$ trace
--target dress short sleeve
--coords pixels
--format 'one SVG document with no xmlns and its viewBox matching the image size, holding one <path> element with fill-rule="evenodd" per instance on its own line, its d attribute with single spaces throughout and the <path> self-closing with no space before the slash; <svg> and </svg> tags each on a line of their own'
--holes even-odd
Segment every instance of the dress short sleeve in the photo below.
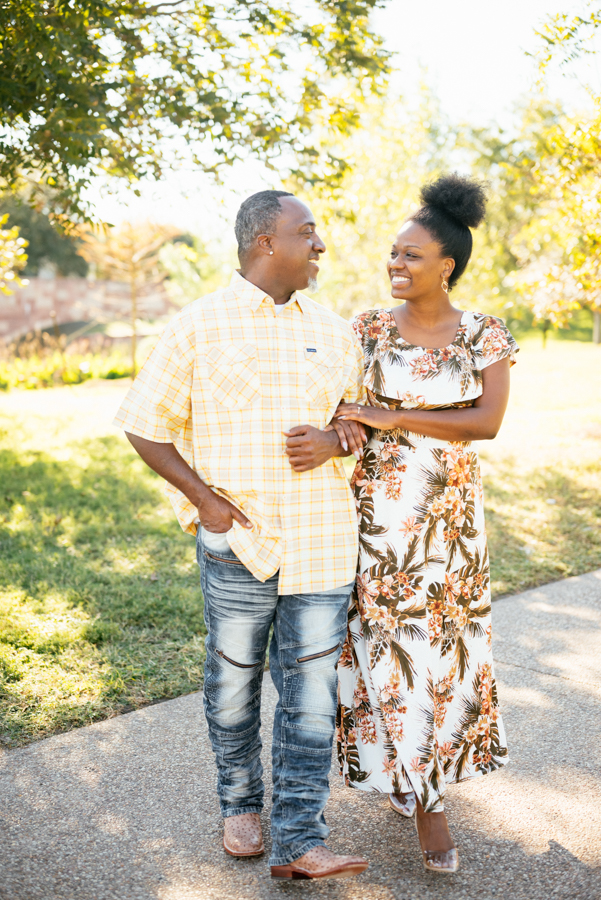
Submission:
<svg viewBox="0 0 601 900">
<path fill-rule="evenodd" d="M 366 372 L 369 366 L 370 360 L 370 354 L 365 344 L 370 332 L 370 324 L 372 323 L 374 315 L 374 310 L 368 310 L 358 314 L 350 321 L 351 329 L 357 340 L 363 356 L 363 371 Z"/>
<path fill-rule="evenodd" d="M 516 362 L 516 356 L 519 348 L 512 334 L 501 319 L 491 316 L 477 316 L 475 331 L 472 337 L 472 346 L 476 367 L 481 370 L 503 359 L 508 358 L 512 367 Z"/>
<path fill-rule="evenodd" d="M 352 345 L 349 349 L 345 364 L 347 364 L 350 372 L 344 391 L 342 398 L 346 403 L 365 403 L 364 374 L 364 356 L 360 337 L 351 322 L 351 335 Z"/>
<path fill-rule="evenodd" d="M 358 314 L 350 322 L 352 330 L 361 345 L 363 344 L 364 335 L 367 323 L 373 316 L 373 311 L 369 310 Z"/>
</svg>

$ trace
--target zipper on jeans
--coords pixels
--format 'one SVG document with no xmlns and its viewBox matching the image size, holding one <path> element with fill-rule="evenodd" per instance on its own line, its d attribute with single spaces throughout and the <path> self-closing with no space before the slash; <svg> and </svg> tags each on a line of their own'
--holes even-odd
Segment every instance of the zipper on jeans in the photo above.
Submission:
<svg viewBox="0 0 601 900">
<path fill-rule="evenodd" d="M 295 659 L 297 663 L 301 663 L 318 659 L 329 655 L 335 652 L 340 646 L 339 643 L 332 648 L 328 650 L 315 654 Z"/>
<path fill-rule="evenodd" d="M 237 559 L 235 560 L 226 559 L 215 555 L 206 550 L 204 551 L 205 555 L 212 559 L 226 564 L 243 566 L 243 563 Z"/>
<path fill-rule="evenodd" d="M 254 668 L 261 664 L 260 663 L 252 664 L 242 664 L 235 661 L 226 656 L 221 650 L 215 650 L 216 654 L 231 664 L 237 667 L 242 668 Z"/>
</svg>

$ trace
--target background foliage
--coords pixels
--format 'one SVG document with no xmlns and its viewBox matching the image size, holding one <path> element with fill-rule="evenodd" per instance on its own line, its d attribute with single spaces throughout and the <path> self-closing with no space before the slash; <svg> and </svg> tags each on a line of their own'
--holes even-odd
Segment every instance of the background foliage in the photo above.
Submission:
<svg viewBox="0 0 601 900">
<path fill-rule="evenodd" d="M 89 215 L 81 192 L 93 174 L 104 173 L 134 181 L 148 174 L 159 178 L 182 149 L 205 171 L 217 172 L 221 166 L 250 153 L 268 161 L 288 149 L 295 166 L 316 173 L 310 132 L 318 115 L 324 118 L 334 130 L 345 132 L 354 124 L 354 109 L 343 87 L 347 81 L 368 89 L 378 86 L 388 69 L 388 55 L 368 23 L 369 12 L 385 0 L 313 0 L 301 5 L 285 0 L 222 0 L 212 4 L 197 0 L 5 0 L 0 6 L 0 107 L 4 116 L 0 138 L 0 179 L 12 188 L 26 181 L 34 196 L 51 185 L 56 210 L 69 215 Z M 332 172 L 339 165 L 328 155 Z"/>
<path fill-rule="evenodd" d="M 19 229 L 15 226 L 4 228 L 8 221 L 8 214 L 0 216 L 0 294 L 8 295 L 13 293 L 15 287 L 22 283 L 18 273 L 25 266 L 27 259 L 26 253 L 27 241 L 19 235 Z"/>
<path fill-rule="evenodd" d="M 26 263 L 23 269 L 23 276 L 37 276 L 45 266 L 59 276 L 73 276 L 85 277 L 89 267 L 79 251 L 80 243 L 76 235 L 65 233 L 58 223 L 53 223 L 47 214 L 34 208 L 21 197 L 7 195 L 0 199 L 0 214 L 6 215 L 11 227 L 18 228 L 20 236 L 27 241 Z"/>
</svg>

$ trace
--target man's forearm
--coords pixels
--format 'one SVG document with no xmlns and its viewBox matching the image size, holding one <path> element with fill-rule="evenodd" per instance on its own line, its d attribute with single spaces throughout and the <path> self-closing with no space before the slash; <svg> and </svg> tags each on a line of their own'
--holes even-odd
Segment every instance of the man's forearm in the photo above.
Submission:
<svg viewBox="0 0 601 900">
<path fill-rule="evenodd" d="M 157 443 L 126 432 L 127 437 L 136 451 L 147 465 L 168 482 L 182 492 L 194 506 L 200 507 L 209 495 L 213 493 L 209 488 L 183 458 L 176 448 L 173 443 Z"/>
<path fill-rule="evenodd" d="M 342 447 L 340 439 L 335 430 L 328 430 L 323 433 L 325 433 L 330 443 L 331 449 L 330 458 L 335 457 L 346 457 L 352 454 L 350 449 L 345 449 Z"/>
<path fill-rule="evenodd" d="M 160 443 L 151 441 L 126 431 L 127 438 L 145 463 L 159 475 L 183 493 L 195 507 L 201 509 L 204 503 L 215 499 L 215 494 L 202 480 L 183 458 L 173 443 Z M 297 471 L 303 471 L 320 466 L 333 457 L 350 455 L 350 451 L 343 448 L 335 430 L 322 431 L 312 428 L 313 439 L 308 446 L 298 449 L 303 458 L 291 463 Z"/>
</svg>

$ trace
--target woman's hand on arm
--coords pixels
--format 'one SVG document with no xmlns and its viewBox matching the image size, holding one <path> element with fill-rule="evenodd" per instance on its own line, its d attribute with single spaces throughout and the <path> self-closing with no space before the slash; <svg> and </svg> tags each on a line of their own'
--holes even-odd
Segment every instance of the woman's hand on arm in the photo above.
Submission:
<svg viewBox="0 0 601 900">
<path fill-rule="evenodd" d="M 401 416 L 402 410 L 387 410 L 382 408 L 348 403 L 350 404 L 340 404 L 336 411 L 332 424 L 339 422 L 347 426 L 355 422 L 361 423 L 366 426 L 379 430 L 389 430 L 404 427 L 401 423 Z"/>
<path fill-rule="evenodd" d="M 457 409 L 435 410 L 409 410 L 403 409 L 394 411 L 351 404 L 339 406 L 335 415 L 338 419 L 358 421 L 380 430 L 390 430 L 398 428 L 423 435 L 450 441 L 490 440 L 496 436 L 502 423 L 508 402 L 510 381 L 509 374 L 510 364 L 507 358 L 483 369 L 483 393 L 472 406 Z"/>
<path fill-rule="evenodd" d="M 334 417 L 325 429 L 326 432 L 335 431 L 338 437 L 340 447 L 338 451 L 335 455 L 344 456 L 354 455 L 359 460 L 363 455 L 363 450 L 368 438 L 368 429 L 360 423 L 352 420 L 343 421 Z"/>
<path fill-rule="evenodd" d="M 126 431 L 127 438 L 145 463 L 158 474 L 184 494 L 197 509 L 201 525 L 211 532 L 222 533 L 229 531 L 235 520 L 248 529 L 253 525 L 245 515 L 226 499 L 213 492 L 183 458 L 173 443 L 164 443 L 154 442 Z"/>
</svg>

